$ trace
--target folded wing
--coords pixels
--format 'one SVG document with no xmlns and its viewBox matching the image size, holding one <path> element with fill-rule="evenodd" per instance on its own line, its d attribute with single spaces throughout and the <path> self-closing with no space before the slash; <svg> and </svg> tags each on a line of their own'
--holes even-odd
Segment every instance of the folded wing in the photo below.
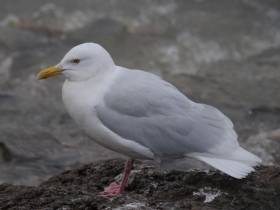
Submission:
<svg viewBox="0 0 280 210">
<path fill-rule="evenodd" d="M 121 74 L 109 92 L 104 96 L 104 104 L 101 104 L 96 107 L 97 116 L 103 124 L 113 132 L 125 139 L 134 141 L 148 148 L 158 157 L 162 160 L 176 159 L 188 156 L 205 162 L 237 178 L 243 174 L 249 173 L 253 168 L 248 168 L 244 171 L 240 172 L 238 176 L 225 169 L 219 161 L 227 158 L 227 161 L 236 158 L 234 154 L 240 149 L 236 134 L 231 121 L 217 109 L 207 105 L 194 103 L 181 93 L 173 86 L 154 75 L 140 71 L 123 69 Z M 260 160 L 249 156 L 250 167 Z M 207 160 L 212 157 L 211 161 Z"/>
</svg>

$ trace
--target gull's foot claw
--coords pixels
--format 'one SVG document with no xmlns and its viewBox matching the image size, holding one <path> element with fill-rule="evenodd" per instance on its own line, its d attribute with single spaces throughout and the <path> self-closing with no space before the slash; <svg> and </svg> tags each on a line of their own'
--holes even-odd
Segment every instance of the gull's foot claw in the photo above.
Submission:
<svg viewBox="0 0 280 210">
<path fill-rule="evenodd" d="M 121 186 L 115 183 L 111 183 L 104 191 L 99 193 L 98 196 L 103 197 L 107 197 L 111 196 L 109 197 L 116 196 L 124 193 L 122 191 L 121 193 L 119 189 L 120 187 Z"/>
</svg>

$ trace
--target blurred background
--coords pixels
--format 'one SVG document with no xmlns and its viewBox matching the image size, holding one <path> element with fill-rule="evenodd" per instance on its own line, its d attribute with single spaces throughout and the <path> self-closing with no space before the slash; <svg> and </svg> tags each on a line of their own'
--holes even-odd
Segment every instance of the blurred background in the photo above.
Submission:
<svg viewBox="0 0 280 210">
<path fill-rule="evenodd" d="M 280 4 L 279 0 L 192 0 L 188 1 L 148 0 L 137 1 L 123 0 L 81 0 L 77 1 L 71 0 L 50 1 L 36 0 L 18 0 L 8 1 L 0 0 L 1 5 L 0 10 L 0 183 L 24 184 L 36 186 L 51 176 L 66 169 L 90 162 L 115 158 L 120 156 L 97 145 L 86 137 L 69 116 L 63 105 L 61 97 L 61 89 L 64 81 L 63 77 L 54 77 L 44 81 L 36 81 L 36 74 L 46 67 L 57 64 L 73 46 L 86 42 L 95 42 L 101 44 L 111 55 L 117 65 L 144 70 L 157 74 L 175 86 L 192 100 L 217 107 L 233 121 L 242 146 L 262 158 L 264 164 L 280 165 Z M 192 167 L 207 167 L 199 163 L 188 161 L 180 166 L 185 169 Z"/>
</svg>

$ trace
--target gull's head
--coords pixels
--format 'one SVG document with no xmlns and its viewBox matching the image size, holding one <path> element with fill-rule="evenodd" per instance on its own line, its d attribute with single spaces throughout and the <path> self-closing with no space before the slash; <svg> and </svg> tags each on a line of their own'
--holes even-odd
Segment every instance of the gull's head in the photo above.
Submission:
<svg viewBox="0 0 280 210">
<path fill-rule="evenodd" d="M 115 66 L 114 62 L 109 54 L 104 48 L 97 44 L 93 43 L 85 43 L 75 47 L 71 49 L 57 65 L 48 68 L 43 70 L 38 74 L 37 79 L 45 79 L 49 77 L 61 74 L 71 81 L 83 81 L 93 77 L 96 77 L 104 75 L 109 72 L 114 70 Z"/>
</svg>

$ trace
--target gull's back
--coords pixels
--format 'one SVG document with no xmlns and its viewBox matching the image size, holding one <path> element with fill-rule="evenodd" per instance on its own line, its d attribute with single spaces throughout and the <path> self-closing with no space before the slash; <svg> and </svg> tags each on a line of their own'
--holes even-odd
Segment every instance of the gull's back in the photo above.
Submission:
<svg viewBox="0 0 280 210">
<path fill-rule="evenodd" d="M 216 108 L 206 105 L 194 103 L 190 100 L 173 86 L 160 78 L 152 74 L 137 70 L 129 70 L 120 67 L 119 74 L 112 87 L 104 97 L 104 105 L 96 107 L 97 115 L 101 122 L 112 131 L 123 138 L 136 142 L 148 148 L 159 158 L 163 161 L 168 160 L 182 158 L 186 156 L 201 160 L 223 171 L 223 167 L 218 166 L 213 162 L 213 158 L 220 159 L 233 159 L 238 162 L 248 160 L 248 164 L 244 167 L 245 173 L 253 170 L 252 166 L 260 162 L 259 158 L 239 147 L 236 133 L 233 129 L 233 125 L 231 121 Z M 239 178 L 239 175 L 234 176 Z"/>
<path fill-rule="evenodd" d="M 137 70 L 123 69 L 112 88 L 104 97 L 104 106 L 97 107 L 97 114 L 102 123 L 123 138 L 132 140 L 151 149 L 156 155 L 163 159 L 184 157 L 186 153 L 201 152 L 199 153 L 208 152 L 215 154 L 225 154 L 238 148 L 237 136 L 233 129 L 231 121 L 218 110 L 209 106 L 195 103 L 190 100 L 173 86 L 160 78 L 152 74 Z"/>
</svg>

